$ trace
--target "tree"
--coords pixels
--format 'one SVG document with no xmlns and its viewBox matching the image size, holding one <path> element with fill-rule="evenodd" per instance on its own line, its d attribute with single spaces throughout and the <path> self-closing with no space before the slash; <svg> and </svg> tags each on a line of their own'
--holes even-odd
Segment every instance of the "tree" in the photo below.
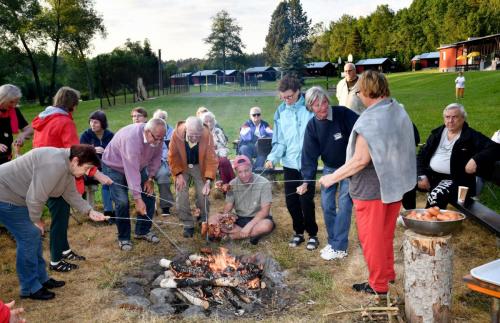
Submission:
<svg viewBox="0 0 500 323">
<path fill-rule="evenodd" d="M 221 60 L 225 76 L 227 60 L 236 58 L 243 55 L 242 48 L 245 47 L 241 40 L 240 35 L 241 27 L 237 25 L 236 20 L 230 17 L 228 11 L 222 10 L 212 17 L 212 26 L 210 35 L 203 41 L 211 46 L 208 56 L 212 60 Z"/>
<path fill-rule="evenodd" d="M 264 50 L 268 60 L 267 63 L 273 66 L 276 62 L 276 58 L 280 56 L 280 61 L 283 61 L 281 53 L 288 45 L 288 53 L 282 54 L 289 58 L 294 57 L 299 60 L 292 65 L 297 66 L 299 61 L 304 62 L 305 58 L 311 47 L 309 35 L 311 20 L 307 19 L 306 13 L 303 10 L 300 0 L 286 0 L 279 3 L 272 15 L 268 33 L 266 37 L 266 47 Z M 299 70 L 295 71 L 300 74 Z M 287 43 L 291 43 L 290 47 Z"/>
<path fill-rule="evenodd" d="M 0 29 L 4 37 L 15 46 L 20 42 L 22 46 L 22 50 L 27 57 L 30 63 L 33 76 L 35 83 L 36 91 L 40 105 L 44 105 L 44 97 L 40 81 L 38 66 L 32 46 L 40 45 L 40 41 L 37 41 L 39 36 L 40 30 L 38 16 L 42 9 L 37 0 L 19 0 L 15 1 L 9 0 L 0 0 Z"/>
<path fill-rule="evenodd" d="M 288 13 L 288 1 L 281 1 L 278 5 L 272 15 L 271 20 L 266 38 L 266 47 L 264 48 L 264 52 L 266 59 L 266 63 L 271 66 L 276 65 L 279 61 L 280 53 L 287 43 L 290 36 L 291 29 L 290 24 Z"/>
<path fill-rule="evenodd" d="M 290 40 L 285 46 L 281 52 L 280 59 L 280 64 L 282 71 L 286 74 L 293 74 L 300 77 L 303 73 L 305 61 L 300 48 L 298 44 L 295 44 Z"/>
<path fill-rule="evenodd" d="M 52 55 L 52 69 L 50 81 L 50 94 L 53 95 L 55 91 L 59 49 L 61 46 L 80 57 L 85 61 L 85 56 L 84 52 L 89 46 L 91 40 L 98 31 L 103 35 L 105 30 L 101 19 L 93 9 L 93 2 L 90 0 L 46 0 L 48 6 L 44 9 L 41 18 L 43 25 L 45 34 L 51 39 L 54 44 L 54 49 Z M 90 77 L 87 72 L 87 78 L 90 82 Z M 89 87 L 91 90 L 91 83 Z M 92 97 L 92 90 L 90 94 Z"/>
</svg>

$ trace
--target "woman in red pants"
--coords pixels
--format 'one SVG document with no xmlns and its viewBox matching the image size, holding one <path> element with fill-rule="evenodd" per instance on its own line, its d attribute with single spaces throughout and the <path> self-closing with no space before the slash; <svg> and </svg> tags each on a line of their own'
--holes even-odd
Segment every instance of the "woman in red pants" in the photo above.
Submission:
<svg viewBox="0 0 500 323">
<path fill-rule="evenodd" d="M 359 80 L 360 90 L 357 94 L 362 102 L 367 108 L 361 115 L 353 127 L 346 153 L 346 163 L 335 172 L 324 176 L 319 180 L 322 185 L 328 187 L 350 176 L 350 192 L 355 208 L 358 235 L 369 271 L 369 281 L 352 285 L 355 291 L 376 294 L 386 294 L 388 290 L 388 283 L 395 280 L 393 242 L 396 220 L 400 209 L 402 197 L 405 193 L 413 189 L 416 183 L 416 157 L 412 123 L 403 106 L 391 97 L 387 80 L 383 74 L 375 71 L 365 71 Z"/>
</svg>

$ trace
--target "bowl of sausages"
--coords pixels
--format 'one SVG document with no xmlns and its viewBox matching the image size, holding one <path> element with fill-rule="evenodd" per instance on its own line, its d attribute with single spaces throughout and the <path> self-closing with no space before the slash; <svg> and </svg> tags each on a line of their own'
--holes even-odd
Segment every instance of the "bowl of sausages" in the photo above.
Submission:
<svg viewBox="0 0 500 323">
<path fill-rule="evenodd" d="M 409 229 L 419 234 L 435 236 L 443 236 L 451 233 L 460 227 L 464 219 L 466 218 L 465 215 L 459 212 L 447 210 L 442 210 L 437 207 L 433 207 L 426 209 L 418 209 L 406 210 L 401 213 L 405 226 Z"/>
</svg>

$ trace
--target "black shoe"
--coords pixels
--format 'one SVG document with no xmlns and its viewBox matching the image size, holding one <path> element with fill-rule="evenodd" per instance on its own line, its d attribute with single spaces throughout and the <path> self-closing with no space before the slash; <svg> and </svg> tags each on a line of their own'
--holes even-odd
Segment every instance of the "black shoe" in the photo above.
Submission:
<svg viewBox="0 0 500 323">
<path fill-rule="evenodd" d="M 63 281 L 59 281 L 52 278 L 46 281 L 46 282 L 42 284 L 43 287 L 47 289 L 52 289 L 61 287 L 65 285 L 65 282 Z"/>
<path fill-rule="evenodd" d="M 192 238 L 194 235 L 194 228 L 185 228 L 183 233 L 183 237 L 186 238 Z"/>
<path fill-rule="evenodd" d="M 29 295 L 21 295 L 20 297 L 23 299 L 29 298 L 35 300 L 49 300 L 54 298 L 56 294 L 48 290 L 44 287 L 38 290 L 38 291 Z"/>
<path fill-rule="evenodd" d="M 49 269 L 53 271 L 64 272 L 68 272 L 78 268 L 78 265 L 71 263 L 65 262 L 64 260 L 60 260 L 56 265 L 49 264 Z"/>
<path fill-rule="evenodd" d="M 65 254 L 63 252 L 62 259 L 70 260 L 85 261 L 86 259 L 85 257 L 77 254 L 71 250 L 69 253 Z"/>
<path fill-rule="evenodd" d="M 310 237 L 307 243 L 306 248 L 306 249 L 311 251 L 317 249 L 319 245 L 319 241 L 317 237 L 315 236 L 311 236 L 313 237 Z"/>
<path fill-rule="evenodd" d="M 249 242 L 253 245 L 257 245 L 259 242 L 261 237 L 259 236 L 255 237 L 253 237 L 249 239 Z"/>
<path fill-rule="evenodd" d="M 352 289 L 358 292 L 363 292 L 375 295 L 385 295 L 388 293 L 386 292 L 378 292 L 372 289 L 368 282 L 364 282 L 366 283 L 353 284 Z"/>
</svg>

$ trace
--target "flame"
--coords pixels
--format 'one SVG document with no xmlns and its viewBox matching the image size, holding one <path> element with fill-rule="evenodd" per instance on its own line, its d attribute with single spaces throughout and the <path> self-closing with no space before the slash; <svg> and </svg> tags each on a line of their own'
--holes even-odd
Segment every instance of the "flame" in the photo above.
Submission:
<svg viewBox="0 0 500 323">
<path fill-rule="evenodd" d="M 260 280 L 258 277 L 254 279 L 247 282 L 247 284 L 248 288 L 252 289 L 256 289 L 260 287 Z"/>
<path fill-rule="evenodd" d="M 214 255 L 209 255 L 210 261 L 208 265 L 210 269 L 214 272 L 224 272 L 229 266 L 232 270 L 236 270 L 238 268 L 239 264 L 235 257 L 231 256 L 226 248 L 220 247 L 219 249 L 219 253 Z"/>
</svg>

